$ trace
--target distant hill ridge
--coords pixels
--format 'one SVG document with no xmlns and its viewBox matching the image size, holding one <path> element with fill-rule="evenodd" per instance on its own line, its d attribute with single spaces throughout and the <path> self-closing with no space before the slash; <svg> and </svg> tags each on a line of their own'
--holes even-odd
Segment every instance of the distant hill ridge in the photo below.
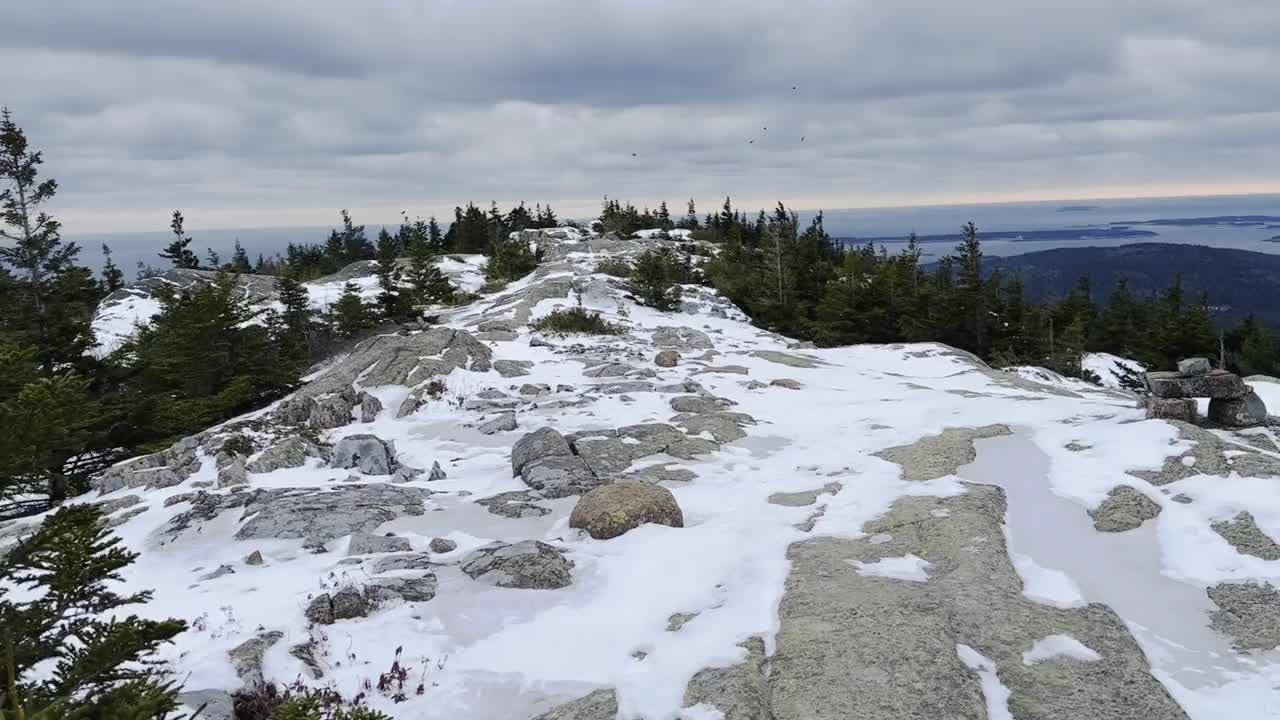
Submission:
<svg viewBox="0 0 1280 720">
<path fill-rule="evenodd" d="M 1232 323 L 1252 312 L 1272 326 L 1280 325 L 1280 255 L 1250 251 L 1171 243 L 1136 243 L 1113 247 L 1078 247 L 1058 248 L 1005 257 L 987 257 L 984 264 L 984 271 L 1018 275 L 1022 278 L 1028 299 L 1035 300 L 1065 296 L 1074 288 L 1080 275 L 1090 276 L 1095 301 L 1103 300 L 1110 294 L 1119 278 L 1125 277 L 1135 291 L 1145 293 L 1162 290 L 1180 273 L 1188 299 L 1194 300 L 1207 290 L 1218 321 L 1225 324 Z"/>
</svg>

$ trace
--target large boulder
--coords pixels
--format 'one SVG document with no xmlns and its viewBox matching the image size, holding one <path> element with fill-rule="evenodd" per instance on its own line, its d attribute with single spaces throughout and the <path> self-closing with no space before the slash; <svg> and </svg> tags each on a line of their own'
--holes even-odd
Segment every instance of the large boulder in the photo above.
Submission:
<svg viewBox="0 0 1280 720">
<path fill-rule="evenodd" d="M 571 571 L 573 563 L 564 558 L 562 553 L 551 545 L 539 541 L 528 540 L 513 544 L 495 542 L 475 550 L 462 559 L 460 567 L 463 572 L 473 579 L 500 587 L 530 589 L 553 589 L 565 587 L 572 582 Z"/>
<path fill-rule="evenodd" d="M 1222 426 L 1235 428 L 1252 427 L 1265 424 L 1268 412 L 1264 402 L 1255 392 L 1251 390 L 1242 397 L 1234 399 L 1227 399 L 1215 398 L 1210 400 L 1208 410 L 1208 419 Z"/>
<path fill-rule="evenodd" d="M 513 446 L 511 457 L 512 475 L 520 475 L 527 464 L 533 461 L 552 456 L 571 456 L 572 452 L 566 439 L 557 431 L 552 428 L 545 427 L 522 436 Z"/>
<path fill-rule="evenodd" d="M 358 434 L 347 436 L 338 441 L 334 448 L 331 466 L 340 469 L 358 468 L 363 473 L 373 475 L 387 475 L 392 473 L 396 466 L 394 444 L 383 440 L 371 434 Z"/>
<path fill-rule="evenodd" d="M 365 423 L 370 423 L 374 421 L 383 408 L 381 401 L 375 396 L 363 392 L 358 395 L 360 412 L 360 422 Z"/>
<path fill-rule="evenodd" d="M 1114 488 L 1097 508 L 1089 511 L 1089 515 L 1094 519 L 1095 529 L 1104 532 L 1122 532 L 1137 528 L 1144 522 L 1157 516 L 1161 511 L 1161 506 L 1133 487 L 1125 485 Z"/>
<path fill-rule="evenodd" d="M 529 374 L 529 369 L 533 367 L 534 363 L 530 361 L 502 359 L 492 361 L 492 368 L 505 378 L 524 376 Z"/>
<path fill-rule="evenodd" d="M 656 329 L 652 337 L 653 343 L 660 348 L 684 351 L 713 349 L 714 345 L 711 340 L 705 333 L 689 327 L 661 326 Z"/>
<path fill-rule="evenodd" d="M 1176 372 L 1147 372 L 1144 376 L 1144 382 L 1153 395 L 1164 398 L 1191 398 L 1202 397 L 1218 399 L 1234 399 L 1243 397 L 1251 391 L 1238 375 L 1219 370 L 1215 370 L 1205 374 L 1194 376 L 1184 376 Z"/>
<path fill-rule="evenodd" d="M 170 532 L 181 529 L 195 520 L 211 519 L 221 509 L 242 506 L 248 519 L 236 534 L 236 539 L 300 539 L 320 543 L 358 532 L 373 532 L 384 523 L 404 515 L 424 515 L 423 501 L 432 493 L 424 489 L 383 484 L 363 484 L 318 491 L 275 490 L 238 494 L 247 497 L 239 498 L 235 495 L 206 496 L 212 500 L 198 504 L 190 511 L 174 517 L 170 522 Z"/>
<path fill-rule="evenodd" d="M 559 498 L 582 493 L 609 481 L 596 476 L 584 458 L 571 455 L 550 455 L 526 463 L 521 470 L 521 477 L 525 484 L 538 491 L 546 498 Z"/>
<path fill-rule="evenodd" d="M 1193 398 L 1165 398 L 1150 396 L 1143 399 L 1143 404 L 1146 410 L 1146 417 L 1152 419 L 1180 420 L 1186 422 L 1195 422 L 1198 414 L 1198 408 L 1197 401 Z"/>
<path fill-rule="evenodd" d="M 621 535 L 643 524 L 652 523 L 667 525 L 673 527 L 683 527 L 683 514 L 670 491 L 659 485 L 636 482 L 625 482 L 599 487 L 589 492 L 579 499 L 571 514 L 569 522 L 570 527 L 584 530 L 595 539 L 610 539 Z"/>
<path fill-rule="evenodd" d="M 669 349 L 660 351 L 655 355 L 654 362 L 656 366 L 667 368 L 675 367 L 678 363 L 680 359 L 679 352 Z"/>
</svg>

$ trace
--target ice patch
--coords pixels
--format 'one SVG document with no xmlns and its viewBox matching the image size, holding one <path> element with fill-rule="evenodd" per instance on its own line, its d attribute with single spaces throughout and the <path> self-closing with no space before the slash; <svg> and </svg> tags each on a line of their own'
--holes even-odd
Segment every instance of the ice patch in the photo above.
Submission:
<svg viewBox="0 0 1280 720">
<path fill-rule="evenodd" d="M 1100 655 L 1071 636 L 1062 634 L 1055 634 L 1037 640 L 1029 651 L 1024 653 L 1022 657 L 1023 664 L 1028 666 L 1059 658 L 1067 658 L 1087 662 L 1095 662 L 1101 660 Z"/>
<path fill-rule="evenodd" d="M 883 577 L 918 582 L 926 582 L 930 579 L 926 572 L 927 568 L 931 567 L 931 563 L 913 554 L 908 554 L 904 556 L 884 558 L 874 563 L 866 563 L 859 561 L 847 561 L 857 569 L 858 574 Z"/>
<path fill-rule="evenodd" d="M 987 708 L 987 720 L 1014 720 L 1008 706 L 1011 691 L 999 680 L 995 663 L 968 645 L 957 643 L 956 650 L 961 662 L 978 674 Z"/>
<path fill-rule="evenodd" d="M 1030 556 L 1010 551 L 1010 557 L 1015 569 L 1023 581 L 1023 596 L 1033 601 L 1064 609 L 1085 606 L 1087 602 L 1077 584 L 1065 572 L 1040 566 Z"/>
</svg>

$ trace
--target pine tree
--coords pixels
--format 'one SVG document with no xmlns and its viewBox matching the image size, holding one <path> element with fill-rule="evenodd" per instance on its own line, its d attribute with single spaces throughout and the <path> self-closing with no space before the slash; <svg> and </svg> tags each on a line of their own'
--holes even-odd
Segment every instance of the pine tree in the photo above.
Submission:
<svg viewBox="0 0 1280 720">
<path fill-rule="evenodd" d="M 536 269 L 541 257 L 530 246 L 527 240 L 513 239 L 496 240 L 490 247 L 488 262 L 485 269 L 485 279 L 491 283 L 505 283 L 522 277 Z"/>
<path fill-rule="evenodd" d="M 963 226 L 963 241 L 955 247 L 959 269 L 957 288 L 962 304 L 961 308 L 966 316 L 965 323 L 970 346 L 981 357 L 986 351 L 986 340 L 984 331 L 987 324 L 984 287 L 981 264 L 983 255 L 976 226 L 972 221 Z"/>
<path fill-rule="evenodd" d="M 372 327 L 376 324 L 375 313 L 363 300 L 359 293 L 359 288 L 354 282 L 348 281 L 343 285 L 343 292 L 338 301 L 332 307 L 332 324 L 336 333 L 341 337 L 350 338 L 365 329 Z"/>
<path fill-rule="evenodd" d="M 207 269 L 216 270 L 224 269 L 219 254 L 211 248 L 206 248 Z"/>
<path fill-rule="evenodd" d="M 170 227 L 176 239 L 168 245 L 159 255 L 164 259 L 170 260 L 175 268 L 196 269 L 199 265 L 199 261 L 194 252 L 188 249 L 192 239 L 184 234 L 184 218 L 180 210 L 175 210 L 172 215 Z"/>
<path fill-rule="evenodd" d="M 103 284 L 106 293 L 112 293 L 124 286 L 123 273 L 113 261 L 112 256 L 112 252 L 107 244 L 103 244 L 102 249 L 105 260 L 102 272 Z"/>
<path fill-rule="evenodd" d="M 232 258 L 230 262 L 230 271 L 238 273 L 249 273 L 253 272 L 253 267 L 251 264 L 247 253 L 237 238 L 234 244 L 234 248 Z"/>
<path fill-rule="evenodd" d="M 105 530 L 99 509 L 88 504 L 63 507 L 44 521 L 39 529 L 0 558 L 0 655 L 0 718 L 60 718 L 86 720 L 97 718 L 163 718 L 178 708 L 177 689 L 151 657 L 157 648 L 187 628 L 181 620 L 148 620 L 116 611 L 151 600 L 149 592 L 120 596 L 111 589 L 121 578 L 120 572 L 137 558 Z M 32 673 L 36 666 L 46 667 L 46 672 Z"/>
</svg>

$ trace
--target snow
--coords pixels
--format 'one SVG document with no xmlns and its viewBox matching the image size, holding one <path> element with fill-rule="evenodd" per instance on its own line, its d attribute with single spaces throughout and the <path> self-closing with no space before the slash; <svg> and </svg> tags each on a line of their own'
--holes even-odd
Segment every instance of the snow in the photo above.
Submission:
<svg viewBox="0 0 1280 720">
<path fill-rule="evenodd" d="M 931 566 L 929 562 L 913 554 L 909 554 L 899 557 L 887 557 L 873 563 L 867 563 L 859 561 L 849 561 L 857 570 L 858 574 L 876 576 L 918 582 L 927 582 L 929 577 L 926 571 Z"/>
<path fill-rule="evenodd" d="M 1101 656 L 1096 652 L 1069 635 L 1055 634 L 1037 640 L 1029 651 L 1025 652 L 1022 657 L 1023 664 L 1028 666 L 1043 662 L 1064 658 L 1087 662 L 1095 662 L 1101 660 Z"/>
<path fill-rule="evenodd" d="M 389 409 L 372 421 L 330 430 L 324 440 L 366 432 L 395 443 L 401 462 L 421 469 L 439 461 L 448 479 L 407 484 L 432 490 L 423 515 L 398 517 L 376 529 L 404 536 L 420 551 L 436 536 L 454 540 L 459 549 L 437 558 L 438 595 L 428 603 L 390 603 L 367 618 L 323 628 L 327 684 L 349 695 L 386 668 L 399 644 L 416 673 L 427 667 L 428 692 L 397 706 L 374 692 L 369 702 L 398 717 L 490 719 L 531 716 L 597 688 L 617 688 L 621 717 L 704 720 L 720 715 L 709 706 L 682 708 L 684 687 L 697 671 L 743 661 L 742 641 L 760 635 L 772 654 L 791 543 L 815 537 L 864 538 L 863 526 L 905 495 L 956 496 L 976 482 L 998 484 L 1007 494 L 1006 542 L 1027 599 L 1065 609 L 1105 602 L 1130 625 L 1158 677 L 1195 720 L 1280 716 L 1280 667 L 1269 653 L 1245 658 L 1207 628 L 1207 586 L 1227 579 L 1280 580 L 1280 564 L 1240 554 L 1208 526 L 1248 509 L 1264 532 L 1280 539 L 1280 486 L 1272 479 L 1194 476 L 1157 489 L 1128 472 L 1156 468 L 1192 448 L 1169 422 L 1146 420 L 1132 397 L 1032 368 L 1018 374 L 1048 386 L 1043 390 L 1004 384 L 944 346 L 926 344 L 793 350 L 785 339 L 743 323 L 736 309 L 717 317 L 702 303 L 696 313 L 666 314 L 635 305 L 618 294 L 583 301 L 632 332 L 629 336 L 556 340 L 562 351 L 532 346 L 525 330 L 514 341 L 490 343 L 495 358 L 532 360 L 530 375 L 514 379 L 457 369 L 445 378 L 446 396 L 397 421 Z M 645 525 L 617 538 L 600 542 L 566 526 L 575 498 L 540 502 L 551 514 L 514 520 L 490 514 L 474 501 L 502 492 L 528 489 L 510 473 L 509 448 L 520 435 L 547 426 L 566 432 L 671 420 L 670 395 L 601 396 L 585 407 L 554 407 L 579 393 L 555 393 L 518 412 L 519 430 L 485 437 L 474 426 L 494 416 L 458 407 L 482 390 L 531 383 L 588 387 L 579 358 L 607 356 L 653 370 L 657 385 L 693 379 L 758 420 L 746 437 L 696 461 L 648 458 L 694 471 L 695 482 L 668 485 L 684 513 L 685 528 Z M 239 512 L 229 512 L 176 541 L 161 543 L 157 531 L 186 504 L 163 508 L 163 500 L 217 477 L 211 458 L 196 475 L 172 489 L 119 491 L 108 498 L 141 493 L 146 511 L 117 528 L 125 545 L 143 554 L 124 574 L 129 590 L 155 589 L 154 601 L 139 612 L 199 623 L 161 651 L 190 689 L 238 687 L 225 653 L 263 628 L 285 633 L 264 660 L 267 676 L 289 683 L 302 669 L 287 648 L 314 636 L 301 613 L 312 595 L 341 582 L 368 582 L 361 565 L 342 565 L 344 541 L 331 543 L 329 552 L 311 555 L 294 540 L 236 540 Z M 558 590 L 511 590 L 472 581 L 452 563 L 490 541 L 543 540 L 564 549 L 574 564 L 572 585 Z M 928 483 L 905 481 L 900 468 L 875 454 L 954 427 L 973 427 L 1005 423 L 1015 435 L 978 441 L 976 463 Z M 710 364 L 745 366 L 749 375 L 698 373 L 694 352 L 674 368 L 651 367 L 650 332 L 662 325 L 686 325 L 709 334 L 719 354 Z M 1162 505 L 1161 516 L 1128 533 L 1098 533 L 1087 514 L 1118 484 L 1130 484 Z M 328 488 L 351 473 L 311 461 L 308 466 L 249 476 L 248 488 Z M 992 662 L 972 647 L 957 645 L 957 655 L 980 675 L 990 718 L 1009 718 L 1008 695 Z M 531 276 L 443 318 L 455 328 L 503 315 L 495 310 L 536 282 Z M 908 555 L 852 564 L 861 574 L 915 582 L 929 581 L 927 561 Z M 483 258 L 446 256 L 440 267 L 466 290 L 482 285 Z M 771 494 L 812 491 L 834 481 L 844 488 L 805 508 L 769 504 Z M 1026 653 L 1035 662 L 1093 652 L 1050 635 Z M 800 369 L 755 357 L 754 350 L 775 350 L 817 358 L 824 366 Z M 132 333 L 134 319 L 157 310 L 140 306 L 102 319 L 103 332 Z M 569 269 L 543 268 L 553 276 L 587 275 L 600 257 L 575 252 Z M 407 387 L 363 387 L 390 408 L 398 407 Z M 308 289 L 318 306 L 335 300 L 342 283 L 311 284 Z M 576 301 L 568 294 L 537 303 L 533 319 Z M 778 378 L 797 379 L 805 389 L 748 388 Z M 232 575 L 198 583 L 196 579 L 224 563 L 237 568 Z M 698 613 L 680 631 L 665 630 L 673 613 Z M 256 549 L 267 559 L 261 567 L 244 566 L 242 559 Z M 795 528 L 822 507 L 810 534 Z M 376 282 L 362 277 L 361 292 L 376 293 Z M 1168 500 L 1180 492 L 1194 499 L 1186 505 Z"/>
<path fill-rule="evenodd" d="M 957 654 L 964 665 L 978 674 L 987 710 L 987 720 L 1015 720 L 1008 707 L 1011 692 L 998 678 L 996 664 L 968 645 L 957 643 L 956 648 Z"/>
<path fill-rule="evenodd" d="M 103 358 L 115 351 L 136 332 L 137 328 L 159 312 L 161 308 L 159 301 L 152 297 L 140 295 L 132 295 L 100 309 L 93 319 L 91 325 L 97 344 L 90 352 L 94 357 Z"/>
<path fill-rule="evenodd" d="M 1081 364 L 1083 369 L 1097 374 L 1103 386 L 1110 388 L 1120 388 L 1120 383 L 1115 374 L 1116 366 L 1118 364 L 1140 374 L 1146 370 L 1145 366 L 1135 361 L 1112 354 L 1099 352 L 1084 353 Z"/>
</svg>

